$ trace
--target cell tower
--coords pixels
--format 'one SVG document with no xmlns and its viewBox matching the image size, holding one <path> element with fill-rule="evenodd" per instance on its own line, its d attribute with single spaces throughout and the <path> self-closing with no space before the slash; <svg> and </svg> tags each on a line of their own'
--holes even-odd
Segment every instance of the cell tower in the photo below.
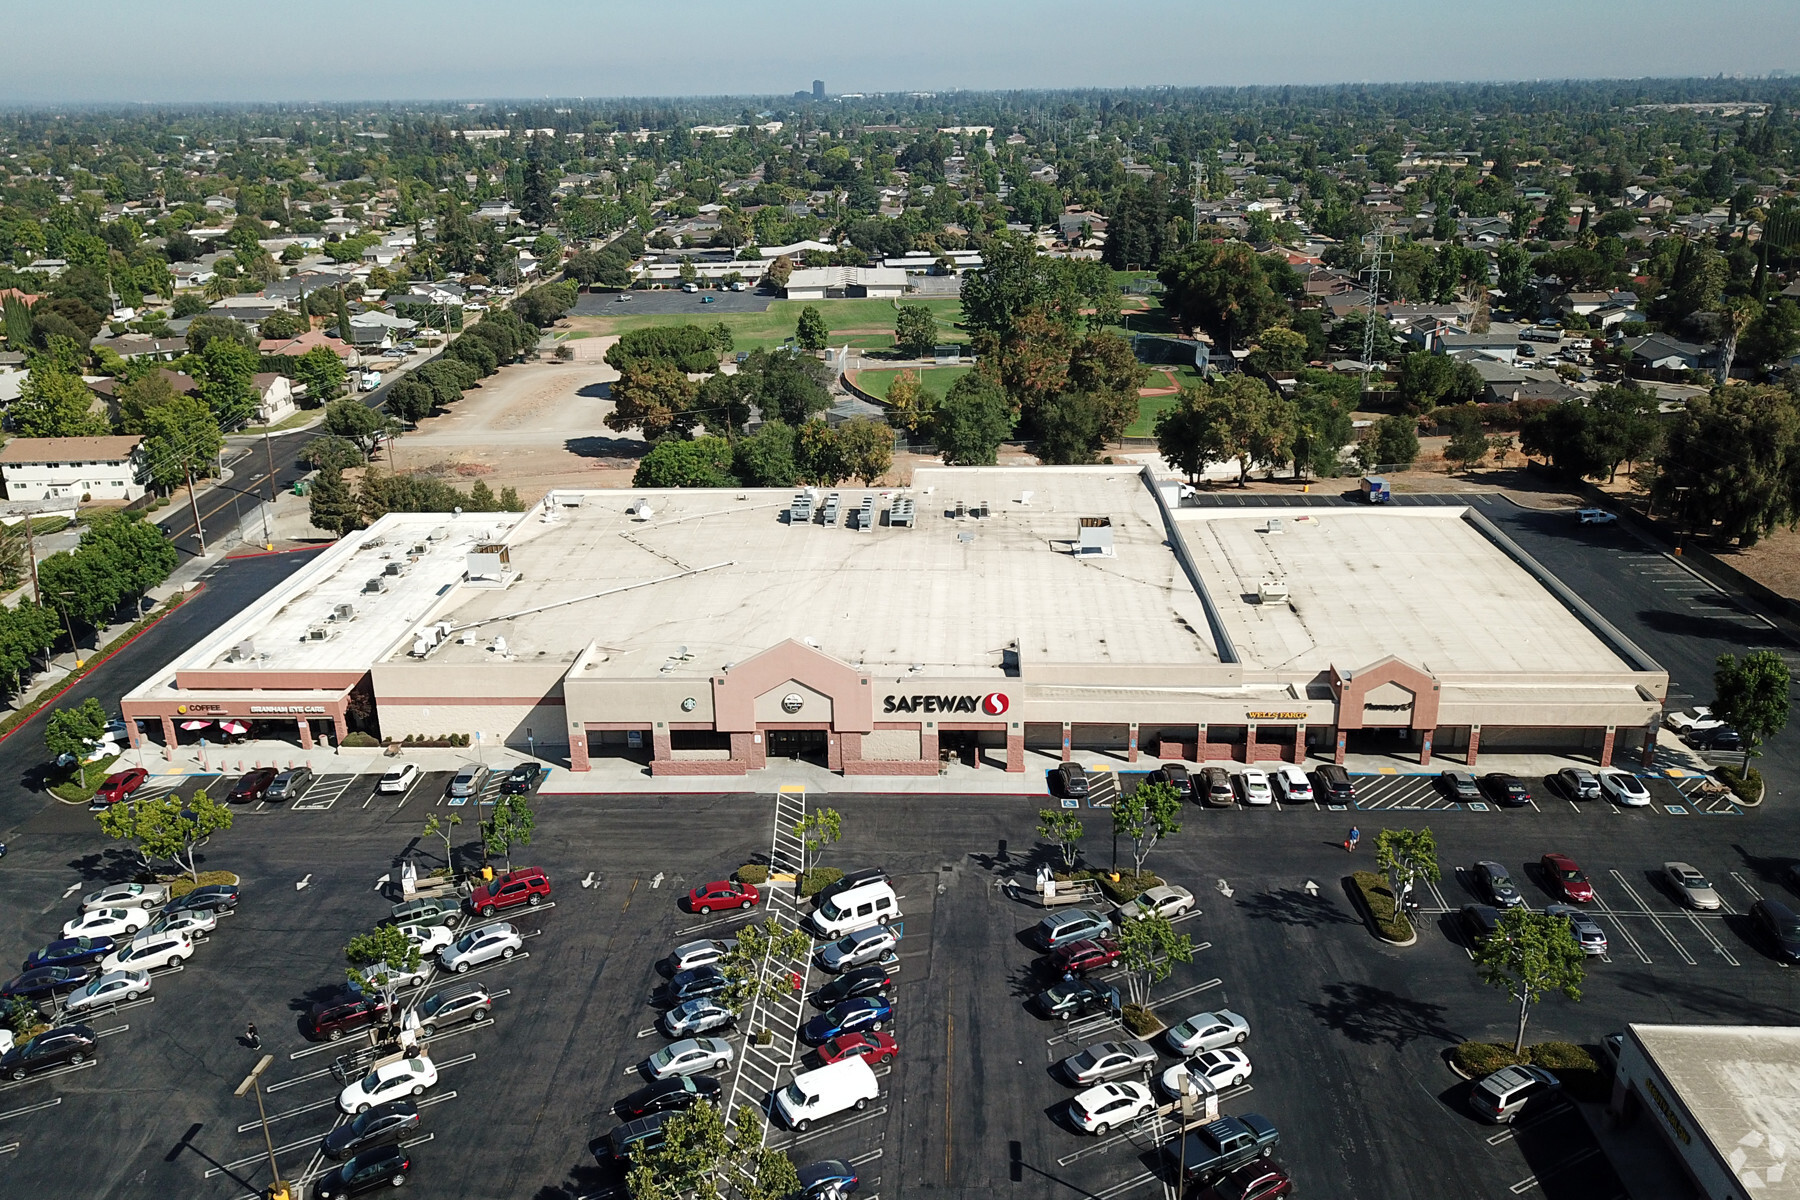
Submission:
<svg viewBox="0 0 1800 1200">
<path fill-rule="evenodd" d="M 1361 356 L 1362 365 L 1361 388 L 1365 394 L 1372 367 L 1382 277 L 1391 273 L 1392 250 L 1388 248 L 1386 236 L 1376 231 L 1365 238 L 1365 264 L 1361 274 L 1368 298 L 1365 314 L 1364 342 Z"/>
</svg>

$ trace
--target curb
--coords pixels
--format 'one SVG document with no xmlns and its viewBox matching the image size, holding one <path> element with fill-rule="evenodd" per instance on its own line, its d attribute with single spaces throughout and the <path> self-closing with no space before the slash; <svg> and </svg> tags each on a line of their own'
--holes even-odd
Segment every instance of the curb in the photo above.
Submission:
<svg viewBox="0 0 1800 1200">
<path fill-rule="evenodd" d="M 1344 877 L 1341 884 L 1363 916 L 1367 930 L 1383 944 L 1404 948 L 1415 945 L 1418 940 L 1418 930 L 1408 917 L 1408 925 L 1412 932 L 1406 940 L 1395 940 L 1382 933 L 1361 891 L 1348 877 Z"/>
</svg>

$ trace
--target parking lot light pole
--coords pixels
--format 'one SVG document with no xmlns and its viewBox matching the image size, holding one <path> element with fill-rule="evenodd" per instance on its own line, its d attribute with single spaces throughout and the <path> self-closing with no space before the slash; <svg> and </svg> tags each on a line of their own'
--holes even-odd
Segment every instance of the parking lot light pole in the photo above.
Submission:
<svg viewBox="0 0 1800 1200">
<path fill-rule="evenodd" d="M 267 1193 L 268 1200 L 290 1200 L 292 1194 L 289 1184 L 280 1178 L 258 1078 L 274 1060 L 273 1054 L 265 1054 L 235 1090 L 234 1096 L 240 1098 L 248 1091 L 254 1092 L 259 1112 L 259 1118 L 265 1138 L 272 1181 Z"/>
</svg>

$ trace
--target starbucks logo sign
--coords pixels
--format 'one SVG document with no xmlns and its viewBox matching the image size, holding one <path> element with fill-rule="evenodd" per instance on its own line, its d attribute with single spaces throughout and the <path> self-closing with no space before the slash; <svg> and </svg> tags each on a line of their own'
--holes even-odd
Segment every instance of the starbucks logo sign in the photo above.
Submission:
<svg viewBox="0 0 1800 1200">
<path fill-rule="evenodd" d="M 782 698 L 781 703 L 782 710 L 790 715 L 799 713 L 806 703 L 804 697 L 798 693 L 789 693 Z"/>
</svg>

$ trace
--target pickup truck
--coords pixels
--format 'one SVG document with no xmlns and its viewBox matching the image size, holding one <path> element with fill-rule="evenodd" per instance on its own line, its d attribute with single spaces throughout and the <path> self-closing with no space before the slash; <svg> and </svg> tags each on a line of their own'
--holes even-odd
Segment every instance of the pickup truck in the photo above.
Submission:
<svg viewBox="0 0 1800 1200">
<path fill-rule="evenodd" d="M 1279 1140 L 1278 1130 L 1260 1114 L 1247 1113 L 1240 1117 L 1224 1117 L 1193 1130 L 1184 1138 L 1177 1138 L 1162 1144 L 1161 1155 L 1173 1175 L 1178 1171 L 1184 1183 L 1224 1172 L 1259 1157 L 1268 1157 Z"/>
</svg>

